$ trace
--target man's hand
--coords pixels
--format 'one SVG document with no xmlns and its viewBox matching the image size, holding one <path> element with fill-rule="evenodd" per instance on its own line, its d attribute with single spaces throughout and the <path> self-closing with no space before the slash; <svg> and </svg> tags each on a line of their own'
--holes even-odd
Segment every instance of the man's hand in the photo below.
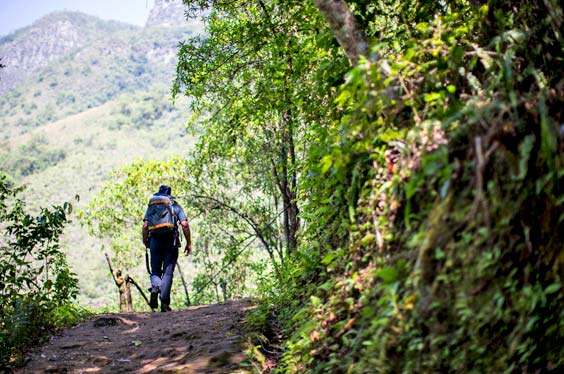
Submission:
<svg viewBox="0 0 564 374">
<path fill-rule="evenodd" d="M 191 238 L 190 229 L 187 220 L 181 220 L 181 225 L 184 235 L 186 239 L 186 242 L 185 253 L 187 257 L 190 254 L 192 249 L 191 244 Z"/>
</svg>

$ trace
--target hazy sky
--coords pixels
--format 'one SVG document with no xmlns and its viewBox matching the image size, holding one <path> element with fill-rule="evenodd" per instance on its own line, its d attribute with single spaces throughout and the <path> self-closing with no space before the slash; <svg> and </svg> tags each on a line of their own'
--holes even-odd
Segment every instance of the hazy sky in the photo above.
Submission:
<svg viewBox="0 0 564 374">
<path fill-rule="evenodd" d="M 43 16 L 54 11 L 65 10 L 79 11 L 105 19 L 111 19 L 138 25 L 143 25 L 154 2 L 153 0 L 0 0 L 0 36 L 6 35 L 18 29 L 29 25 Z"/>
</svg>

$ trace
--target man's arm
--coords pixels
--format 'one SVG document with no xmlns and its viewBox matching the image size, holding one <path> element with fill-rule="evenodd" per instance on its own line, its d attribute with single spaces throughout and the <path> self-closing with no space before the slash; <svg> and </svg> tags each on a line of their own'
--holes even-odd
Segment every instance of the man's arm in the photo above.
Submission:
<svg viewBox="0 0 564 374">
<path fill-rule="evenodd" d="M 142 237 L 143 243 L 147 249 L 149 247 L 148 234 L 148 221 L 144 219 L 144 223 L 142 229 Z"/>
<path fill-rule="evenodd" d="M 189 225 L 187 220 L 183 220 L 179 223 L 181 223 L 182 230 L 186 239 L 185 255 L 189 255 L 190 254 L 192 249 L 191 246 L 191 235 Z"/>
</svg>

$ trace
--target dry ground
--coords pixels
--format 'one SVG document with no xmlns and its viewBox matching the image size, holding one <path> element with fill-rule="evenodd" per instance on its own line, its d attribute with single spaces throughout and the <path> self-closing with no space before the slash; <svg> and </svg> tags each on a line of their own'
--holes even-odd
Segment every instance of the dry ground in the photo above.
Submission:
<svg viewBox="0 0 564 374">
<path fill-rule="evenodd" d="M 165 313 L 140 313 L 99 315 L 88 321 L 64 331 L 61 336 L 55 336 L 46 344 L 31 354 L 25 367 L 21 368 L 18 372 L 23 373 L 228 373 L 241 373 L 247 371 L 239 364 L 246 359 L 243 335 L 243 328 L 246 311 L 253 307 L 249 300 L 239 300 L 221 304 L 192 307 L 187 309 Z"/>
</svg>

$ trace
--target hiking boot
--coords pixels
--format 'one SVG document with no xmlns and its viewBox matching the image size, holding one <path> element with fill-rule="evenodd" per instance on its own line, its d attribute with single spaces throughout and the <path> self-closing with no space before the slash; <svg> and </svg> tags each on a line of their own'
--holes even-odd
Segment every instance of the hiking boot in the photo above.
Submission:
<svg viewBox="0 0 564 374">
<path fill-rule="evenodd" d="M 150 298 L 149 305 L 151 309 L 156 309 L 158 306 L 158 292 L 154 291 L 152 291 L 150 295 Z"/>
<path fill-rule="evenodd" d="M 162 303 L 161 304 L 161 312 L 170 312 L 172 310 L 169 306 L 169 305 Z"/>
</svg>

